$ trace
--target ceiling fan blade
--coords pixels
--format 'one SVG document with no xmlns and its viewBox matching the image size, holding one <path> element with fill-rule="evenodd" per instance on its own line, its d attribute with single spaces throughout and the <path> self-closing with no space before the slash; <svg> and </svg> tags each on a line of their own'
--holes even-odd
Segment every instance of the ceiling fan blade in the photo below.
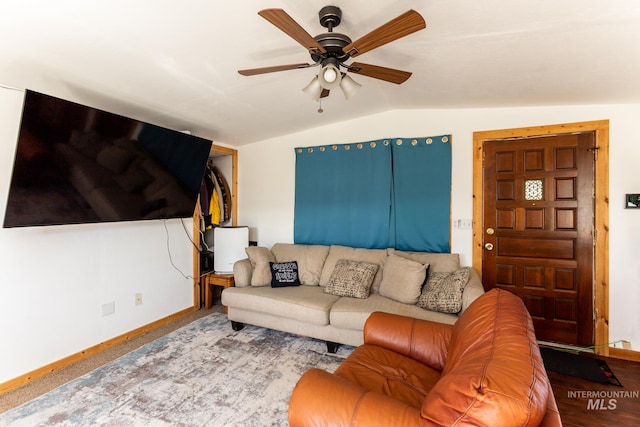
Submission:
<svg viewBox="0 0 640 427">
<path fill-rule="evenodd" d="M 344 47 L 343 51 L 354 57 L 410 34 L 425 28 L 426 24 L 422 16 L 414 10 L 409 10 L 358 39 Z"/>
<path fill-rule="evenodd" d="M 349 72 L 386 81 L 389 82 L 399 84 L 403 83 L 413 74 L 410 72 L 404 71 L 385 67 L 355 62 L 350 64 L 348 70 Z"/>
<path fill-rule="evenodd" d="M 306 68 L 316 64 L 298 63 L 297 64 L 293 64 L 274 66 L 267 67 L 238 70 L 238 73 L 245 76 L 250 76 L 268 73 L 275 72 L 284 71 L 293 69 L 297 69 Z"/>
<path fill-rule="evenodd" d="M 324 53 L 326 52 L 325 48 L 316 40 L 301 26 L 289 15 L 284 10 L 276 8 L 260 10 L 258 14 L 295 40 L 310 52 L 318 51 Z"/>
</svg>

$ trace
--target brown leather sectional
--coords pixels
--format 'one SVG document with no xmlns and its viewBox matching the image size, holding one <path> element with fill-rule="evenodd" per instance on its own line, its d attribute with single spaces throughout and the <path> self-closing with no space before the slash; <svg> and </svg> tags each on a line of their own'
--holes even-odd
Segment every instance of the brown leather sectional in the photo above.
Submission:
<svg viewBox="0 0 640 427">
<path fill-rule="evenodd" d="M 495 289 L 475 300 L 454 325 L 450 325 L 380 312 L 373 313 L 365 323 L 364 344 L 358 347 L 333 374 L 317 369 L 311 369 L 302 376 L 292 394 L 289 410 L 290 426 L 354 426 L 450 426 L 454 425 L 495 426 L 562 426 L 554 396 L 540 354 L 530 316 L 520 299 L 506 291 Z"/>
</svg>

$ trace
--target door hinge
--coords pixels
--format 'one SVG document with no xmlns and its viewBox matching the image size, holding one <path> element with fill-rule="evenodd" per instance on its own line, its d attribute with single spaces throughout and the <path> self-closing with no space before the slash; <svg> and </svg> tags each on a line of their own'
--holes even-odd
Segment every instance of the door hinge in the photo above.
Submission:
<svg viewBox="0 0 640 427">
<path fill-rule="evenodd" d="M 599 230 L 595 229 L 593 231 L 593 240 L 594 246 L 596 245 L 598 238 L 598 231 Z"/>
<path fill-rule="evenodd" d="M 594 161 L 597 161 L 598 159 L 598 151 L 600 148 L 599 146 L 595 146 L 595 147 L 588 148 L 587 151 L 589 151 L 593 152 L 594 156 Z"/>
</svg>

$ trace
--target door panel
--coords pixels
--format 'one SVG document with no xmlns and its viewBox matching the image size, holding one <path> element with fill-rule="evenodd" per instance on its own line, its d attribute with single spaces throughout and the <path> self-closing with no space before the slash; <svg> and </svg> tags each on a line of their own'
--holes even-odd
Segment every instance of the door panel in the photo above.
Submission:
<svg viewBox="0 0 640 427">
<path fill-rule="evenodd" d="M 595 163 L 593 152 L 595 135 L 591 132 L 584 133 L 505 140 L 487 140 L 484 144 L 483 185 L 483 282 L 487 288 L 497 287 L 511 291 L 522 298 L 533 319 L 538 339 L 582 346 L 593 345 L 593 326 L 594 180 Z"/>
</svg>

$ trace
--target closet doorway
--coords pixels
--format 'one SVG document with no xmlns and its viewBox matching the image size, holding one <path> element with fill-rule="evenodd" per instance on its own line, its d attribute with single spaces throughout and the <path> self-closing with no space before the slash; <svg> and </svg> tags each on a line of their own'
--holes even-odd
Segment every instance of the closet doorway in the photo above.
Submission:
<svg viewBox="0 0 640 427">
<path fill-rule="evenodd" d="M 209 159 L 223 175 L 228 183 L 230 191 L 229 204 L 229 211 L 230 221 L 224 225 L 237 226 L 238 211 L 237 207 L 238 167 L 238 154 L 237 150 L 213 144 L 211 148 Z M 201 215 L 200 201 L 199 199 L 193 217 L 193 240 L 194 244 L 193 255 L 193 284 L 194 306 L 197 309 L 201 307 L 204 301 L 204 290 L 201 284 L 200 278 L 202 274 L 200 251 L 200 247 L 201 233 L 204 232 L 203 226 L 204 220 Z"/>
</svg>

